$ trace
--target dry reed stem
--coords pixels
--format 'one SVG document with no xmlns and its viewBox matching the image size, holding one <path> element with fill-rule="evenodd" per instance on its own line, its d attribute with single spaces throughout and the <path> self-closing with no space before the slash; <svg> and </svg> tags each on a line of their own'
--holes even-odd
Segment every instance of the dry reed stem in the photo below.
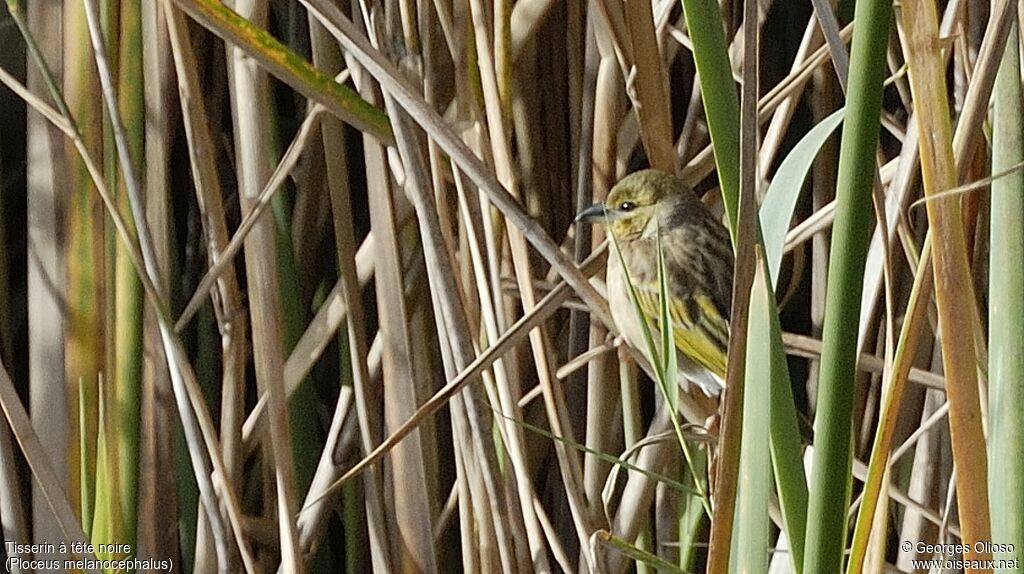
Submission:
<svg viewBox="0 0 1024 574">
<path fill-rule="evenodd" d="M 187 22 L 182 13 L 171 4 L 170 0 L 161 0 L 161 7 L 166 23 L 175 69 L 193 179 L 199 209 L 204 216 L 204 226 L 209 260 L 215 264 L 220 261 L 229 238 L 217 168 L 214 162 L 215 151 L 205 104 L 201 95 L 194 92 L 200 83 L 198 78 L 196 60 L 188 33 Z M 230 484 L 240 476 L 242 460 L 240 450 L 244 394 L 244 364 L 247 351 L 246 325 L 242 297 L 234 269 L 225 271 L 216 281 L 217 289 L 213 298 L 213 306 L 223 340 L 222 347 L 224 362 L 222 377 L 221 438 L 227 476 L 226 481 Z"/>
<path fill-rule="evenodd" d="M 957 202 L 947 199 L 928 203 L 928 215 L 936 246 L 934 255 L 935 287 L 942 337 L 941 341 L 950 407 L 950 427 L 954 456 L 959 469 L 971 468 L 971 473 L 959 477 L 957 490 L 964 541 L 970 547 L 964 554 L 965 561 L 989 558 L 989 553 L 975 551 L 974 542 L 990 540 L 989 507 L 987 497 L 987 462 L 984 450 L 976 447 L 984 443 L 979 400 L 977 372 L 977 356 L 971 330 L 964 332 L 964 326 L 973 325 L 976 312 L 974 295 L 969 274 L 961 208 Z M 919 134 L 922 177 L 926 196 L 958 185 L 957 159 L 954 155 L 954 138 L 948 118 L 944 71 L 937 51 L 938 31 L 934 9 L 919 2 L 904 3 L 903 14 L 907 52 L 912 71 L 911 85 L 917 109 L 923 113 L 919 123 Z M 971 116 L 961 118 L 962 125 L 970 125 Z"/>
<path fill-rule="evenodd" d="M 176 497 L 161 498 L 161 493 L 168 493 L 174 490 L 173 471 L 174 446 L 172 435 L 175 423 L 169 374 L 161 345 L 158 323 L 150 310 L 144 309 L 143 375 L 140 403 L 140 440 L 137 523 L 137 557 L 155 559 L 178 555 L 178 545 L 172 531 L 162 527 L 163 521 L 178 521 L 176 503 L 168 512 L 158 513 L 159 501 L 176 501 Z M 174 116 L 172 91 L 170 82 L 174 75 L 168 31 L 160 3 L 146 2 L 141 5 L 141 32 L 143 44 L 143 82 L 146 116 L 153 120 L 145 122 L 145 195 L 147 218 L 153 232 L 160 276 L 166 283 L 171 275 L 170 196 L 170 118 Z M 166 284 L 161 288 L 170 290 Z"/>
<path fill-rule="evenodd" d="M 246 240 L 245 263 L 248 277 L 259 279 L 248 284 L 252 345 L 257 387 L 268 394 L 269 448 L 264 461 L 271 463 L 273 474 L 282 567 L 286 574 L 298 574 L 305 571 L 295 518 L 297 506 L 296 480 L 292 436 L 283 377 L 284 350 L 279 268 L 274 220 L 264 217 L 256 220 Z M 239 193 L 243 210 L 248 211 L 259 201 L 262 189 L 271 176 L 269 162 L 271 146 L 266 129 L 270 122 L 267 113 L 269 83 L 267 75 L 238 49 L 228 48 L 229 89 L 231 98 Z M 260 0 L 239 0 L 233 5 L 242 15 L 261 25 L 267 20 L 268 5 Z"/>
<path fill-rule="evenodd" d="M 569 263 L 588 254 L 600 239 L 564 226 L 566 207 L 588 205 L 637 162 L 648 124 L 624 107 L 622 96 L 641 79 L 632 64 L 667 75 L 685 120 L 674 149 L 690 184 L 703 183 L 714 167 L 700 113 L 699 78 L 680 77 L 688 41 L 677 1 L 659 0 L 643 6 L 653 27 L 639 34 L 629 6 L 607 0 L 566 5 L 544 0 L 458 2 L 393 0 L 391 25 L 409 70 L 421 66 L 414 82 L 374 46 L 363 50 L 364 31 L 337 27 L 321 0 L 303 0 L 310 9 L 315 64 L 327 74 L 339 72 L 342 48 L 357 87 L 379 82 L 395 98 L 390 118 L 411 131 L 401 150 L 365 147 L 366 158 L 351 157 L 340 122 L 311 101 L 299 134 L 279 166 L 281 182 L 306 148 L 311 174 L 325 174 L 333 221 L 308 202 L 296 210 L 309 229 L 291 237 L 298 250 L 333 231 L 339 274 L 308 266 L 302 270 L 327 296 L 282 368 L 285 397 L 309 374 L 334 371 L 331 342 L 344 321 L 356 387 L 343 390 L 337 401 L 317 404 L 329 438 L 298 522 L 299 545 L 304 553 L 329 543 L 324 518 L 338 503 L 337 484 L 362 471 L 371 549 L 361 563 L 383 572 L 392 567 L 396 522 L 383 512 L 380 457 L 412 427 L 429 437 L 435 413 L 446 405 L 464 426 L 452 446 L 424 438 L 423 457 L 430 526 L 423 546 L 442 570 L 456 561 L 475 571 L 576 570 L 579 522 L 566 520 L 566 500 L 576 496 L 599 528 L 603 511 L 617 536 L 640 532 L 655 502 L 662 526 L 666 502 L 651 476 L 630 472 L 622 498 L 607 486 L 617 482 L 602 458 L 586 452 L 579 484 L 549 488 L 537 462 L 553 444 L 524 432 L 532 398 L 546 397 L 547 418 L 560 423 L 575 408 L 585 408 L 586 447 L 613 453 L 620 441 L 643 445 L 637 375 L 624 349 L 619 390 L 605 387 L 617 373 L 603 324 L 602 282 Z M 170 35 L 189 153 L 210 267 L 181 324 L 210 297 L 224 344 L 219 445 L 194 379 L 184 385 L 197 415 L 193 451 L 221 451 L 227 478 L 215 476 L 213 492 L 227 503 L 221 510 L 224 529 L 258 550 L 266 567 L 281 543 L 270 518 L 233 515 L 230 498 L 250 478 L 241 468 L 248 455 L 267 456 L 272 444 L 250 439 L 264 434 L 269 394 L 260 392 L 252 412 L 243 411 L 246 353 L 243 299 L 230 267 L 256 216 L 245 213 L 242 230 L 229 237 L 217 172 L 218 101 L 207 100 L 195 69 L 212 62 L 215 82 L 224 81 L 215 55 L 191 54 L 188 23 L 176 8 Z M 906 209 L 917 197 L 918 127 L 899 42 L 890 41 L 888 61 L 895 98 L 885 100 L 881 186 L 886 192 L 866 264 L 858 338 L 860 372 L 885 372 L 884 336 L 893 332 L 892 304 L 905 302 L 911 278 L 927 280 L 928 246 L 920 256 L 923 210 Z M 901 404 L 888 406 L 877 375 L 864 388 L 856 421 L 862 450 L 876 431 L 886 443 L 898 443 L 889 464 L 913 448 L 912 489 L 883 489 L 872 510 L 895 504 L 906 510 L 900 537 L 921 540 L 960 535 L 949 497 L 951 465 L 933 447 L 944 431 L 946 377 L 897 357 L 886 381 L 914 380 Z M 383 443 L 378 389 L 389 337 L 367 331 L 378 317 L 365 314 L 363 287 L 380 265 L 376 228 L 359 247 L 364 220 L 355 210 L 364 158 L 375 189 L 417 186 L 419 226 L 407 227 L 410 205 L 395 199 L 396 285 L 401 284 L 413 360 L 426 348 L 438 351 L 438 361 L 414 372 L 417 394 L 446 361 L 448 384 L 417 410 L 398 417 Z M 825 113 L 838 102 L 828 94 L 840 63 L 851 28 L 840 31 L 829 8 L 818 3 L 792 61 L 760 57 L 781 80 L 765 89 L 757 114 L 767 133 L 757 159 L 763 177 L 801 125 L 799 103 L 814 78 L 812 107 Z M 968 25 L 975 5 L 952 1 L 941 25 L 945 58 L 953 57 L 955 111 L 960 112 L 954 157 L 966 181 L 978 181 L 982 121 L 1011 3 L 998 2 L 986 27 Z M 815 171 L 816 203 L 808 212 L 801 202 L 784 250 L 794 253 L 787 306 L 820 298 L 825 266 L 821 251 L 835 208 L 821 191 L 833 177 L 826 169 Z M 935 339 L 937 319 L 926 289 L 912 299 L 908 321 L 927 348 Z M 816 360 L 820 344 L 814 336 L 785 334 L 786 354 Z M 71 136 L 75 128 L 42 100 L 22 91 L 25 101 Z M 640 452 L 646 465 L 673 457 L 653 430 Z M 478 377 L 485 383 L 476 404 L 445 402 Z M 377 22 L 377 1 L 354 2 L 355 17 Z M 505 472 L 487 477 L 494 441 L 501 445 Z M 890 409 L 911 423 L 875 422 L 875 409 Z M 492 427 L 484 410 L 471 428 L 470 405 L 503 415 Z M 530 350 L 519 343 L 534 328 L 548 331 Z M 430 475 L 444 465 L 454 466 L 454 485 Z M 890 264 L 893 238 L 898 238 L 907 263 Z M 882 281 L 887 281 L 885 323 L 877 321 Z M 918 414 L 927 390 L 939 397 L 934 409 Z M 232 39 L 229 26 L 206 18 L 201 23 Z M 588 365 L 586 405 L 576 373 Z M 817 244 L 808 267 L 801 247 L 810 238 Z M 474 17 L 486 23 L 483 32 L 459 26 Z M 520 86 L 535 76 L 552 79 L 532 90 Z M 662 61 L 639 57 L 638 39 Z M 146 295 L 159 307 L 163 302 L 151 282 Z M 585 330 L 585 310 L 597 311 L 590 331 Z M 526 243 L 534 244 L 544 259 L 527 257 Z M 875 512 L 874 530 L 882 531 L 887 516 Z M 287 43 L 300 52 L 305 30 Z M 140 269 L 147 264 L 136 244 L 133 256 Z M 580 292 L 582 303 L 571 295 L 563 277 Z M 620 556 L 612 556 L 612 571 L 626 565 Z M 864 465 L 855 463 L 854 476 L 868 476 Z M 666 541 L 661 533 L 636 545 Z M 540 377 L 548 384 L 519 389 Z M 309 177 L 295 177 L 301 194 Z M 974 316 L 971 336 L 983 335 Z M 177 0 L 194 8 L 206 0 Z M 469 359 L 453 369 L 460 351 Z M 542 310 L 530 307 L 543 294 Z M 158 164 L 148 179 L 161 178 Z"/>
<path fill-rule="evenodd" d="M 181 368 L 172 370 L 176 401 L 187 434 L 194 433 L 190 442 L 190 455 L 197 469 L 206 468 L 205 460 L 199 449 L 204 444 L 216 470 L 222 471 L 223 466 L 209 414 L 203 401 L 192 371 L 180 342 L 170 330 L 165 304 L 157 292 L 144 268 L 141 255 L 134 245 L 127 227 L 106 187 L 103 179 L 67 109 L 67 105 L 59 93 L 54 96 L 63 112 L 58 112 L 36 98 L 26 98 L 46 119 L 57 120 L 54 125 L 62 130 L 71 139 L 93 182 L 96 191 L 105 205 L 121 241 L 128 246 L 133 265 L 139 274 L 144 289 L 161 322 L 162 336 L 169 363 Z M 196 474 L 208 513 L 214 523 L 220 523 L 219 512 L 209 510 L 214 508 L 214 489 L 209 480 L 209 473 L 199 470 Z M 236 540 L 241 541 L 240 516 L 236 500 L 230 496 L 224 498 Z M 0 73 L 0 79 L 17 92 L 27 93 L 24 87 L 6 73 Z M 248 557 L 243 545 L 243 560 Z"/>
</svg>

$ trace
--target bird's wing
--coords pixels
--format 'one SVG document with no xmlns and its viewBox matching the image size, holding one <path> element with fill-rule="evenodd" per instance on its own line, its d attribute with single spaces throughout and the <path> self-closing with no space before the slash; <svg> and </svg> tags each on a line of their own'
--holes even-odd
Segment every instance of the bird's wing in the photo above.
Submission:
<svg viewBox="0 0 1024 574">
<path fill-rule="evenodd" d="M 712 298 L 704 294 L 683 295 L 671 293 L 668 307 L 672 325 L 673 340 L 678 349 L 689 358 L 718 376 L 724 378 L 726 371 L 726 352 L 728 341 L 728 323 L 722 316 Z M 636 285 L 637 299 L 642 312 L 653 325 L 660 328 L 659 321 L 661 315 L 659 290 L 648 285 Z"/>
<path fill-rule="evenodd" d="M 724 379 L 726 370 L 733 263 L 733 254 L 727 230 L 709 214 L 699 211 L 678 211 L 660 231 L 668 290 L 673 339 L 678 350 L 693 362 Z M 657 262 L 658 237 L 634 241 L 625 252 L 625 260 L 640 308 L 647 320 L 660 329 L 660 281 Z"/>
</svg>

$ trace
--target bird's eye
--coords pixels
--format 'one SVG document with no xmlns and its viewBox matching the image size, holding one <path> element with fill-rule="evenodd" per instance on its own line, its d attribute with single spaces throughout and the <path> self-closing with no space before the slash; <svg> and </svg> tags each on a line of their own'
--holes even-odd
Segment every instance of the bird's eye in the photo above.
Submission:
<svg viewBox="0 0 1024 574">
<path fill-rule="evenodd" d="M 636 203 L 631 201 L 623 201 L 618 207 L 619 210 L 625 212 L 629 212 L 633 210 L 637 207 Z"/>
</svg>

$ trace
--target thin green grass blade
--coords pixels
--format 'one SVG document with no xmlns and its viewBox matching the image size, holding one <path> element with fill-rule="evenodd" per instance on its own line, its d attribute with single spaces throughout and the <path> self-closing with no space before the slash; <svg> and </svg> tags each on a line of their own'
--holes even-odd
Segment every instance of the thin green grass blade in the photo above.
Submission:
<svg viewBox="0 0 1024 574">
<path fill-rule="evenodd" d="M 661 232 L 659 227 L 657 235 L 657 252 L 659 287 L 659 309 L 660 315 L 662 359 L 665 363 L 662 371 L 669 377 L 665 386 L 666 399 L 674 412 L 678 412 L 679 400 L 678 361 L 675 349 L 673 320 L 670 311 L 670 298 Z"/>
<path fill-rule="evenodd" d="M 663 380 L 664 375 L 663 368 L 663 362 L 660 356 L 660 347 L 656 346 L 654 340 L 649 323 L 641 308 L 636 290 L 620 248 L 613 234 L 609 234 L 615 255 L 619 259 L 625 277 L 625 281 L 629 297 L 641 327 L 645 345 L 651 359 L 652 365 L 658 376 L 659 380 Z"/>
<path fill-rule="evenodd" d="M 594 534 L 594 539 L 601 545 L 615 550 L 622 553 L 636 561 L 656 569 L 660 572 L 665 572 L 673 574 L 686 574 L 688 572 L 676 566 L 653 554 L 649 553 L 634 546 L 627 541 L 613 535 L 605 530 L 600 530 Z"/>
<path fill-rule="evenodd" d="M 95 477 L 89 461 L 94 459 L 94 445 L 90 445 L 90 436 L 88 432 L 88 426 L 86 422 L 89 415 L 85 407 L 87 403 L 85 387 L 80 380 L 77 386 L 78 396 L 78 414 L 79 432 L 78 439 L 80 456 L 78 457 L 79 465 L 79 495 L 81 503 L 81 521 L 85 535 L 91 538 L 94 513 L 95 491 Z"/>
<path fill-rule="evenodd" d="M 655 342 L 648 319 L 641 309 L 635 287 L 618 244 L 613 235 L 610 234 L 611 243 L 622 267 L 630 301 L 641 327 L 648 355 L 651 359 L 656 381 L 666 400 L 669 401 L 673 392 L 678 406 L 677 370 L 670 371 L 665 370 L 669 364 L 676 368 L 675 348 L 673 342 L 668 347 L 663 345 L 660 349 L 671 349 L 672 360 L 663 358 Z M 694 457 L 683 434 L 678 409 L 673 407 L 669 409 L 669 414 L 678 442 L 690 469 L 694 468 Z M 708 516 L 712 516 L 712 507 L 710 499 L 705 490 L 699 492 Z M 659 286 L 660 296 L 663 301 L 667 301 L 667 286 Z M 664 266 L 663 252 L 660 248 L 660 233 L 659 235 L 659 265 Z M 700 489 L 702 484 L 699 477 L 694 476 L 694 482 Z M 664 276 L 663 270 L 659 270 L 659 275 Z"/>
<path fill-rule="evenodd" d="M 626 470 L 639 473 L 651 479 L 667 486 L 677 491 L 682 495 L 693 495 L 700 496 L 701 492 L 665 475 L 647 470 L 632 464 L 626 460 L 606 453 L 589 448 L 585 445 L 568 440 L 549 431 L 521 420 L 506 416 L 497 409 L 491 409 L 496 416 L 510 421 L 529 431 L 551 440 L 557 441 L 567 446 L 583 453 L 592 455 L 607 463 L 618 466 Z"/>
<path fill-rule="evenodd" d="M 679 567 L 688 571 L 695 571 L 699 568 L 697 560 L 699 555 L 706 545 L 709 522 L 703 506 L 703 499 L 699 496 L 680 496 L 678 505 L 677 516 L 679 528 L 678 539 Z M 687 469 L 682 468 L 683 461 L 680 461 L 680 471 L 688 474 L 691 480 L 706 476 L 708 471 L 707 449 L 700 449 L 693 453 L 692 461 L 695 467 Z M 706 484 L 694 485 L 695 490 L 706 491 Z"/>
<path fill-rule="evenodd" d="M 884 390 L 875 437 L 868 466 L 868 472 L 861 495 L 861 501 L 856 520 L 846 568 L 847 574 L 854 574 L 863 571 L 872 531 L 876 522 L 874 515 L 882 492 L 883 479 L 889 464 L 889 454 L 899 415 L 901 403 L 913 359 L 921 339 L 921 327 L 928 297 L 932 286 L 931 253 L 931 232 L 929 231 L 919 260 L 910 297 L 894 355 L 890 379 Z"/>
</svg>

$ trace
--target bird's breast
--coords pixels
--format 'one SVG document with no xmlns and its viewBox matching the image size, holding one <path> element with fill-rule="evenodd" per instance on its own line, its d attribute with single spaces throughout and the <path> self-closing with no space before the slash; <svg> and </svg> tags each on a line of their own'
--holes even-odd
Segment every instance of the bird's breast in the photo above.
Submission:
<svg viewBox="0 0 1024 574">
<path fill-rule="evenodd" d="M 616 327 L 626 343 L 635 348 L 641 349 L 645 347 L 641 326 L 630 296 L 629 289 L 621 259 L 628 257 L 626 252 L 622 252 L 622 258 L 614 250 L 609 256 L 606 281 L 610 310 Z"/>
</svg>

